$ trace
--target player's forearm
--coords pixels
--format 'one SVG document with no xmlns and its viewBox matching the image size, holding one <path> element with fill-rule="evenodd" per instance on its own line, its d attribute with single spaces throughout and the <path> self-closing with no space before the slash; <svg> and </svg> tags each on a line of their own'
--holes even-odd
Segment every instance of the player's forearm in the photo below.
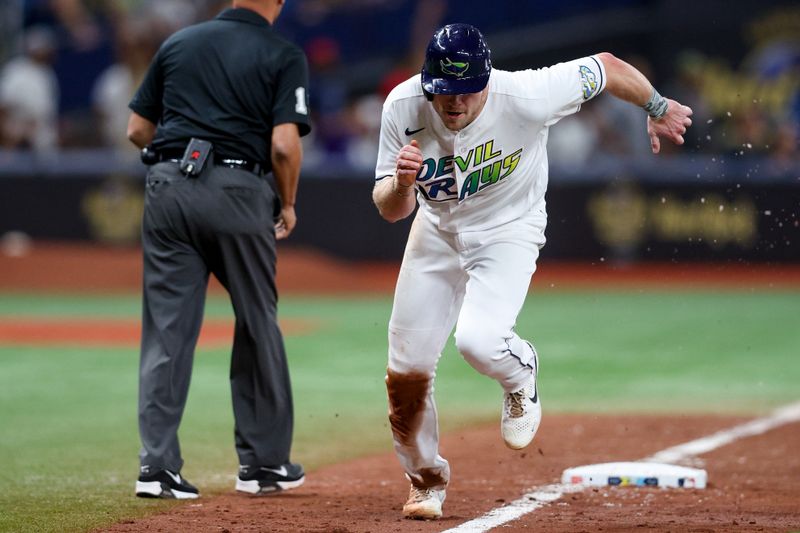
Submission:
<svg viewBox="0 0 800 533">
<path fill-rule="evenodd" d="M 377 182 L 373 190 L 373 200 L 381 216 L 389 222 L 395 222 L 403 219 L 409 216 L 414 210 L 416 206 L 416 194 L 413 186 L 407 187 L 398 184 L 395 177 L 391 176 L 383 179 Z"/>
<path fill-rule="evenodd" d="M 653 86 L 641 72 L 631 65 L 607 52 L 604 52 L 596 55 L 602 61 L 607 77 L 606 90 L 616 97 L 641 107 L 647 103 L 653 94 Z"/>
</svg>

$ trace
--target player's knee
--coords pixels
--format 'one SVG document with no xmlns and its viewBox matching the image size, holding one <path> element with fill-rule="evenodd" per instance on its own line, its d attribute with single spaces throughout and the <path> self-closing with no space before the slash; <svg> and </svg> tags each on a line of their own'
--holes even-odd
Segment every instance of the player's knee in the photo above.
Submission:
<svg viewBox="0 0 800 533">
<path fill-rule="evenodd" d="M 405 330 L 389 327 L 389 369 L 401 374 L 420 373 L 434 374 L 440 356 L 442 342 L 426 331 Z"/>
<path fill-rule="evenodd" d="M 476 329 L 457 329 L 455 336 L 456 345 L 459 351 L 468 363 L 483 374 L 489 374 L 493 366 L 492 361 L 496 359 L 501 352 L 502 344 L 502 338 L 488 333 L 484 330 Z"/>
</svg>

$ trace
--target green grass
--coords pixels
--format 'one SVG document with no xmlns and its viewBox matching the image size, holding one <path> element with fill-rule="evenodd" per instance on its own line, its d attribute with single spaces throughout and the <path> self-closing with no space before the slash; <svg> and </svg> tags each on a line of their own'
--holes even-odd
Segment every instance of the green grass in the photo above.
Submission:
<svg viewBox="0 0 800 533">
<path fill-rule="evenodd" d="M 546 412 L 717 412 L 754 414 L 798 399 L 800 328 L 800 292 L 596 292 L 532 293 L 516 328 L 535 342 L 542 359 L 540 391 Z M 173 503 L 133 499 L 132 484 L 137 471 L 136 395 L 138 354 L 136 348 L 79 348 L 0 345 L 0 531 L 82 531 L 167 508 Z M 286 297 L 280 303 L 281 317 L 311 319 L 320 329 L 286 339 L 296 403 L 295 457 L 309 469 L 364 454 L 391 451 L 383 377 L 386 363 L 386 326 L 392 301 L 385 297 L 350 299 Z M 229 355 L 227 349 L 204 349 L 197 352 L 189 400 L 181 430 L 186 476 L 209 494 L 231 490 L 236 466 L 228 378 Z M 500 401 L 499 386 L 474 372 L 456 353 L 451 341 L 440 364 L 436 390 L 443 430 L 497 418 Z M 48 317 L 65 315 L 138 319 L 138 297 L 92 297 L 1 294 L 0 317 Z M 232 316 L 227 300 L 216 296 L 208 301 L 206 317 Z"/>
</svg>

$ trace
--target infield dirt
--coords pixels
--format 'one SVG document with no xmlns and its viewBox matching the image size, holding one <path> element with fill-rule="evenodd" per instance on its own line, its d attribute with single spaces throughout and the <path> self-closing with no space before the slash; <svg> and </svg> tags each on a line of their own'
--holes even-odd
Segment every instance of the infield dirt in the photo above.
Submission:
<svg viewBox="0 0 800 533">
<path fill-rule="evenodd" d="M 553 262 L 544 257 L 539 262 L 533 285 L 539 291 L 592 287 L 643 287 L 652 288 L 681 286 L 767 289 L 800 288 L 800 265 L 714 264 L 693 263 L 611 264 L 600 262 L 594 264 Z M 141 290 L 142 252 L 136 248 L 120 248 L 47 243 L 37 243 L 30 251 L 16 258 L 0 253 L 0 290 L 39 290 L 73 292 L 77 290 L 96 292 Z M 311 294 L 392 292 L 399 268 L 398 263 L 366 263 L 342 261 L 311 250 L 287 248 L 278 250 L 277 282 L 280 293 L 307 293 Z M 210 284 L 210 291 L 223 291 L 213 277 Z"/>
<path fill-rule="evenodd" d="M 304 487 L 280 496 L 251 497 L 232 493 L 203 499 L 174 508 L 171 512 L 116 525 L 106 531 L 121 532 L 156 531 L 243 531 L 373 533 L 402 531 L 431 532 L 449 529 L 521 497 L 532 488 L 558 482 L 564 468 L 588 463 L 636 459 L 739 423 L 744 419 L 700 416 L 601 416 L 547 415 L 534 442 L 526 451 L 516 452 L 505 449 L 495 424 L 443 436 L 441 453 L 450 461 L 453 474 L 441 521 L 417 523 L 400 518 L 408 487 L 394 456 L 381 455 L 311 471 Z M 598 531 L 792 531 L 800 527 L 800 459 L 795 448 L 800 439 L 800 424 L 793 424 L 719 449 L 703 457 L 701 465 L 709 471 L 709 486 L 705 489 L 600 488 L 569 495 L 504 526 L 497 531 L 591 532 Z"/>
<path fill-rule="evenodd" d="M 456 526 L 521 497 L 532 488 L 558 482 L 564 468 L 590 463 L 635 460 L 742 422 L 744 418 L 712 416 L 559 415 L 548 413 L 545 397 L 543 423 L 534 443 L 527 450 L 515 452 L 504 448 L 497 423 L 443 435 L 441 452 L 451 463 L 453 474 L 442 521 L 413 523 L 400 517 L 408 486 L 396 459 L 390 453 L 309 471 L 305 486 L 285 494 L 258 498 L 233 493 L 233 472 L 230 493 L 187 502 L 166 513 L 114 525 L 103 531 L 124 532 L 153 531 L 206 531 L 211 532 L 272 531 L 346 532 L 439 531 Z M 503 527 L 503 531 L 533 530 L 558 532 L 603 531 L 800 531 L 800 424 L 794 423 L 757 436 L 743 439 L 699 457 L 693 465 L 708 469 L 708 489 L 599 488 L 568 495 Z M 24 257 L 0 256 L 0 290 L 91 291 L 132 291 L 141 287 L 140 251 L 38 244 Z M 672 265 L 626 266 L 549 264 L 543 259 L 534 285 L 540 290 L 603 285 L 610 286 L 715 285 L 767 289 L 800 288 L 800 266 L 782 267 L 735 265 Z M 392 291 L 398 266 L 394 264 L 356 264 L 334 261 L 313 252 L 286 250 L 280 251 L 278 285 L 282 292 L 326 293 Z M 117 326 L 130 343 L 131 324 Z M 41 331 L 31 333 L 40 339 Z"/>
</svg>

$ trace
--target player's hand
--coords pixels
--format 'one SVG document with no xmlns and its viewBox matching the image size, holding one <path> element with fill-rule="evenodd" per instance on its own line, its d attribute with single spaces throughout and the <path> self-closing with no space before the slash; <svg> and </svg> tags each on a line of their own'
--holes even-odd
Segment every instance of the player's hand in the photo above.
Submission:
<svg viewBox="0 0 800 533">
<path fill-rule="evenodd" d="M 404 146 L 398 153 L 396 171 L 397 182 L 400 186 L 409 187 L 414 185 L 423 161 L 422 153 L 416 140 L 412 140 L 409 144 Z"/>
<path fill-rule="evenodd" d="M 674 100 L 667 99 L 668 107 L 666 114 L 659 119 L 655 120 L 648 116 L 647 121 L 647 129 L 651 144 L 651 147 L 654 154 L 659 153 L 661 145 L 660 140 L 662 137 L 671 141 L 677 145 L 684 145 L 684 140 L 683 135 L 692 122 L 690 117 L 693 113 L 692 109 Z"/>
<path fill-rule="evenodd" d="M 296 216 L 294 206 L 282 206 L 280 215 L 275 225 L 275 231 L 276 239 L 281 240 L 289 236 L 296 224 Z"/>
</svg>

